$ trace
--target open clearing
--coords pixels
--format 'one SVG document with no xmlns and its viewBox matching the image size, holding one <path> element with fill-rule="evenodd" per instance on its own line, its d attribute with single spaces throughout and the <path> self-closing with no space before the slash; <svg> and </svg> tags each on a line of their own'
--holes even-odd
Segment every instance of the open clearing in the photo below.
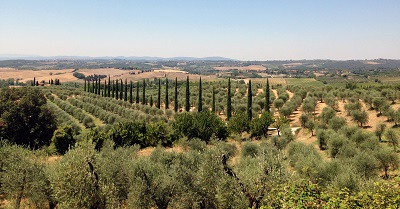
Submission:
<svg viewBox="0 0 400 209">
<path fill-rule="evenodd" d="M 171 70 L 155 70 L 151 72 L 138 73 L 142 71 L 136 70 L 123 70 L 112 68 L 99 68 L 97 69 L 79 69 L 77 72 L 84 74 L 86 76 L 95 74 L 100 75 L 110 75 L 111 79 L 121 79 L 131 81 L 138 81 L 143 79 L 164 78 L 174 79 L 175 77 L 179 80 L 184 80 L 189 76 L 191 80 L 196 80 L 200 79 L 200 76 L 203 80 L 210 81 L 216 80 L 219 78 L 215 75 L 205 75 L 189 74 L 185 71 Z M 62 82 L 82 82 L 84 81 L 73 76 L 74 69 L 54 70 L 19 70 L 12 68 L 0 68 L 0 79 L 7 79 L 11 78 L 18 79 L 22 82 L 31 81 L 35 77 L 38 82 L 43 80 L 47 82 L 52 79 L 58 79 Z"/>
<path fill-rule="evenodd" d="M 248 71 L 259 71 L 266 70 L 266 67 L 265 67 L 261 65 L 251 65 L 247 66 L 243 66 L 239 67 L 240 66 L 221 67 L 214 67 L 214 69 L 224 71 L 230 70 L 234 70 L 237 69 L 235 70 Z"/>
<path fill-rule="evenodd" d="M 31 80 L 35 77 L 39 82 L 43 80 L 47 81 L 51 79 L 60 79 L 60 81 L 76 81 L 77 79 L 72 74 L 73 69 L 55 70 L 19 70 L 11 68 L 0 68 L 0 79 L 6 79 L 10 78 L 19 79 L 23 82 L 25 82 Z"/>
</svg>

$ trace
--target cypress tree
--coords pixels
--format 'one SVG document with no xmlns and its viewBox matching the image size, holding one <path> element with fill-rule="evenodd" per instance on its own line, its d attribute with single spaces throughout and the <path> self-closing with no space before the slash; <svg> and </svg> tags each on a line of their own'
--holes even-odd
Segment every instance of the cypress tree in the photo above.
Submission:
<svg viewBox="0 0 400 209">
<path fill-rule="evenodd" d="M 151 94 L 150 99 L 150 107 L 154 106 L 153 105 L 153 99 Z"/>
<path fill-rule="evenodd" d="M 177 82 L 177 76 L 175 79 L 175 87 L 174 102 L 174 111 L 177 112 L 178 112 L 178 97 Z"/>
<path fill-rule="evenodd" d="M 87 84 L 87 92 L 91 92 L 91 90 L 90 81 L 88 79 Z"/>
<path fill-rule="evenodd" d="M 123 98 L 124 89 L 123 85 L 123 81 L 124 80 L 120 79 L 120 85 L 121 83 L 120 90 L 120 94 L 119 99 L 122 100 Z"/>
<path fill-rule="evenodd" d="M 112 84 L 112 96 L 111 94 L 112 98 L 114 98 L 115 90 L 115 82 L 113 79 Z"/>
<path fill-rule="evenodd" d="M 156 107 L 159 109 L 160 109 L 161 101 L 161 79 L 158 79 L 158 94 Z"/>
<path fill-rule="evenodd" d="M 137 82 L 136 91 L 136 102 L 138 105 L 139 101 L 139 81 Z"/>
<path fill-rule="evenodd" d="M 186 85 L 186 98 L 185 109 L 188 113 L 190 110 L 190 99 L 189 84 L 189 76 L 187 76 Z"/>
<path fill-rule="evenodd" d="M 142 104 L 145 105 L 146 103 L 145 92 L 145 88 L 146 82 L 145 84 L 145 79 L 143 79 L 143 83 L 142 96 Z"/>
<path fill-rule="evenodd" d="M 201 78 L 200 76 L 199 84 L 199 88 L 198 103 L 198 112 L 201 112 L 202 110 L 202 85 Z"/>
<path fill-rule="evenodd" d="M 265 106 L 265 110 L 269 112 L 270 110 L 270 91 L 269 80 L 267 77 L 266 90 L 266 99 Z"/>
<path fill-rule="evenodd" d="M 36 78 L 34 77 L 32 86 L 35 86 L 36 84 Z"/>
<path fill-rule="evenodd" d="M 116 86 L 115 93 L 115 99 L 118 100 L 119 96 L 119 82 L 117 78 L 116 83 L 115 88 Z"/>
<path fill-rule="evenodd" d="M 98 88 L 98 81 L 96 78 L 95 80 L 94 93 L 97 94 Z"/>
<path fill-rule="evenodd" d="M 169 105 L 168 90 L 168 78 L 166 78 L 166 88 L 165 103 L 165 109 L 169 109 Z"/>
<path fill-rule="evenodd" d="M 92 89 L 91 93 L 95 93 L 95 87 L 96 89 L 95 83 L 94 79 L 93 81 L 92 79 Z M 57 79 L 56 82 L 57 84 Z"/>
<path fill-rule="evenodd" d="M 103 97 L 106 97 L 107 95 L 107 90 L 106 92 L 107 88 L 107 82 L 108 81 L 104 80 L 104 89 L 103 93 L 104 91 Z"/>
<path fill-rule="evenodd" d="M 212 112 L 215 113 L 215 90 L 213 85 L 212 90 Z"/>
<path fill-rule="evenodd" d="M 252 118 L 252 95 L 251 80 L 249 80 L 248 89 L 248 97 L 247 110 L 248 112 L 247 111 L 248 119 L 251 120 Z"/>
<path fill-rule="evenodd" d="M 133 102 L 133 84 L 131 80 L 130 83 L 130 99 L 129 97 L 130 101 L 130 104 L 134 103 Z"/>
<path fill-rule="evenodd" d="M 101 80 L 99 77 L 98 84 L 98 95 L 100 95 L 101 91 Z"/>
<path fill-rule="evenodd" d="M 128 101 L 128 81 L 125 77 L 125 86 L 124 97 L 124 101 Z"/>
<path fill-rule="evenodd" d="M 128 90 L 127 79 L 125 79 L 125 88 L 124 101 L 128 101 L 128 91 L 127 93 Z"/>
<path fill-rule="evenodd" d="M 227 114 L 227 118 L 228 120 L 230 119 L 232 115 L 231 113 L 232 109 L 231 104 L 231 85 L 230 78 L 228 78 L 228 89 L 227 102 L 227 106 L 226 110 Z"/>
<path fill-rule="evenodd" d="M 86 89 L 87 85 L 86 84 L 86 80 L 84 78 L 84 90 L 86 93 Z"/>
<path fill-rule="evenodd" d="M 107 91 L 108 95 L 106 96 L 110 97 L 111 95 L 111 80 L 109 75 L 108 80 L 108 93 Z"/>
</svg>

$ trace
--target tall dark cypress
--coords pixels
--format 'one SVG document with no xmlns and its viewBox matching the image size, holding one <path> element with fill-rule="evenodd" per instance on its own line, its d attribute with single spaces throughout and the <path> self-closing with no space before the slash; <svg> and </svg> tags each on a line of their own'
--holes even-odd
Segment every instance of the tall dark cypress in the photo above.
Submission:
<svg viewBox="0 0 400 209">
<path fill-rule="evenodd" d="M 119 99 L 122 100 L 123 98 L 124 89 L 123 85 L 123 81 L 124 80 L 120 79 L 120 85 L 121 83 L 120 88 L 120 94 Z"/>
<path fill-rule="evenodd" d="M 100 95 L 101 91 L 101 80 L 99 77 L 98 84 L 98 95 Z"/>
<path fill-rule="evenodd" d="M 248 89 L 248 96 L 247 111 L 248 119 L 251 120 L 252 118 L 252 93 L 251 80 L 249 80 Z"/>
<path fill-rule="evenodd" d="M 185 109 L 188 113 L 190 110 L 190 98 L 189 83 L 189 76 L 187 76 L 186 85 L 186 96 L 185 94 L 186 98 L 185 105 Z"/>
<path fill-rule="evenodd" d="M 265 91 L 266 95 L 265 108 L 265 110 L 269 112 L 270 110 L 270 91 L 269 80 L 267 77 L 266 89 L 266 93 Z"/>
<path fill-rule="evenodd" d="M 198 112 L 201 112 L 202 110 L 202 83 L 201 78 L 200 76 L 199 84 L 199 88 L 198 103 Z"/>
<path fill-rule="evenodd" d="M 128 101 L 128 88 L 127 79 L 125 79 L 124 90 L 124 101 Z"/>
<path fill-rule="evenodd" d="M 139 102 L 139 81 L 137 82 L 136 91 L 136 101 L 135 101 L 137 105 Z"/>
<path fill-rule="evenodd" d="M 114 98 L 115 90 L 115 82 L 113 79 L 112 84 L 112 93 L 111 97 Z"/>
<path fill-rule="evenodd" d="M 143 83 L 142 94 L 142 103 L 143 105 L 147 104 L 146 102 L 145 91 L 145 87 L 146 89 L 145 85 L 146 85 L 145 79 L 143 79 Z"/>
<path fill-rule="evenodd" d="M 231 99 L 231 85 L 230 78 L 228 78 L 228 87 L 227 102 L 227 106 L 226 110 L 227 114 L 227 118 L 228 120 L 230 119 L 232 115 L 231 110 L 232 112 Z"/>
<path fill-rule="evenodd" d="M 134 103 L 133 102 L 133 84 L 131 80 L 130 82 L 130 98 L 129 96 L 130 104 Z"/>
<path fill-rule="evenodd" d="M 97 94 L 98 88 L 98 81 L 96 78 L 95 80 L 94 93 Z"/>
<path fill-rule="evenodd" d="M 215 90 L 213 85 L 212 90 L 212 113 L 215 113 Z"/>
<path fill-rule="evenodd" d="M 153 105 L 153 99 L 151 94 L 150 99 L 150 103 L 149 104 L 151 108 Z"/>
<path fill-rule="evenodd" d="M 107 97 L 107 90 L 106 92 L 107 88 L 107 82 L 108 81 L 104 80 L 104 92 L 103 90 L 104 94 L 103 97 Z"/>
<path fill-rule="evenodd" d="M 109 75 L 108 78 L 108 93 L 107 91 L 108 95 L 106 96 L 110 97 L 111 95 L 111 80 Z"/>
<path fill-rule="evenodd" d="M 84 78 L 84 90 L 86 93 L 87 83 L 86 85 L 86 80 Z"/>
<path fill-rule="evenodd" d="M 116 79 L 116 83 L 115 88 L 116 86 L 115 93 L 116 93 L 115 98 L 116 99 L 118 100 L 119 98 L 119 83 L 118 79 Z"/>
<path fill-rule="evenodd" d="M 168 82 L 168 78 L 166 78 L 166 88 L 165 103 L 165 109 L 169 109 L 169 105 L 168 90 L 168 84 L 169 86 Z"/>
<path fill-rule="evenodd" d="M 95 87 L 96 89 L 95 83 L 95 82 L 96 81 L 92 80 L 92 89 L 91 93 L 95 93 Z"/>
<path fill-rule="evenodd" d="M 157 102 L 156 106 L 159 110 L 160 109 L 161 103 L 161 79 L 158 79 L 158 91 Z"/>
<path fill-rule="evenodd" d="M 174 102 L 174 111 L 177 112 L 178 112 L 178 107 L 179 109 L 178 104 L 178 92 L 177 85 L 178 87 L 177 82 L 177 76 L 175 79 L 175 87 Z"/>
<path fill-rule="evenodd" d="M 34 77 L 32 86 L 35 86 L 36 84 L 36 78 Z"/>
</svg>

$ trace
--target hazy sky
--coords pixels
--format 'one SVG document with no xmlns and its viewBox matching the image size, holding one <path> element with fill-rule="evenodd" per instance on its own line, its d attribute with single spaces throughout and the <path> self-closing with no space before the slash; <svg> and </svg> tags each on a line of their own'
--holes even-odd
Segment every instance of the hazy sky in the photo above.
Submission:
<svg viewBox="0 0 400 209">
<path fill-rule="evenodd" d="M 220 56 L 244 60 L 309 59 L 364 59 L 385 58 L 400 59 L 400 0 L 239 0 L 125 0 L 112 0 L 106 1 L 96 0 L 0 0 L 0 54 L 15 54 L 48 56 L 69 55 L 94 56 L 159 56 L 164 57 L 187 56 L 199 57 Z"/>
</svg>

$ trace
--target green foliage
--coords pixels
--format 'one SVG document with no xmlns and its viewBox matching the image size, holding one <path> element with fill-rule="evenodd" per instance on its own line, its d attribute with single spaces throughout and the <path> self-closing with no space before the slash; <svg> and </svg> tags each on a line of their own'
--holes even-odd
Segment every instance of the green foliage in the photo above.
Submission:
<svg viewBox="0 0 400 209">
<path fill-rule="evenodd" d="M 229 77 L 228 79 L 228 83 L 227 98 L 227 104 L 226 111 L 227 119 L 229 120 L 232 116 L 232 111 L 231 96 L 231 82 Z"/>
<path fill-rule="evenodd" d="M 385 134 L 385 137 L 389 143 L 390 143 L 392 147 L 393 146 L 395 152 L 396 152 L 398 144 L 399 144 L 399 141 L 397 133 L 392 129 L 388 129 Z"/>
<path fill-rule="evenodd" d="M 276 109 L 277 107 L 278 111 L 284 104 L 284 100 L 280 99 L 276 99 L 273 104 Z"/>
<path fill-rule="evenodd" d="M 191 113 L 183 113 L 175 115 L 175 120 L 172 125 L 176 132 L 185 136 L 189 138 L 189 139 L 194 138 L 199 138 L 207 142 L 211 139 L 212 135 L 218 139 L 223 140 L 228 136 L 227 128 L 223 121 L 219 117 L 207 110 L 201 112 Z"/>
<path fill-rule="evenodd" d="M 202 103 L 203 105 L 202 92 L 202 83 L 201 78 L 200 76 L 199 86 L 198 101 L 198 106 L 197 108 L 200 113 L 203 109 L 203 107 Z"/>
<path fill-rule="evenodd" d="M 252 95 L 253 97 L 252 93 L 251 80 L 249 80 L 248 86 L 247 101 L 247 114 L 248 120 L 250 120 L 251 121 L 253 116 L 252 113 Z"/>
<path fill-rule="evenodd" d="M 58 207 L 63 208 L 105 208 L 105 203 L 106 195 L 102 192 L 96 160 L 94 147 L 95 146 L 89 143 L 85 143 L 66 153 L 60 162 L 55 165 L 51 170 L 50 176 L 50 180 L 53 191 L 53 195 L 58 202 Z"/>
<path fill-rule="evenodd" d="M 167 124 L 163 122 L 158 122 L 156 123 L 151 123 L 147 126 L 146 127 L 146 136 L 147 134 L 146 144 L 150 146 L 154 146 L 159 145 L 168 146 L 172 145 L 173 137 Z"/>
<path fill-rule="evenodd" d="M 62 155 L 65 154 L 66 151 L 75 145 L 76 141 L 73 134 L 73 130 L 71 126 L 64 126 L 59 128 L 54 132 L 54 134 L 52 139 L 52 143 L 53 142 L 57 152 Z"/>
<path fill-rule="evenodd" d="M 396 169 L 399 165 L 399 158 L 396 153 L 393 152 L 386 149 L 381 149 L 376 152 L 375 155 L 376 158 L 378 163 L 378 167 L 384 172 L 384 178 L 388 179 L 389 178 L 389 174 L 388 173 L 389 169 Z"/>
<path fill-rule="evenodd" d="M 336 134 L 331 130 L 327 130 L 319 129 L 317 131 L 317 136 L 319 148 L 322 150 L 326 150 L 328 147 L 329 140 L 332 135 L 332 134 Z"/>
<path fill-rule="evenodd" d="M 329 107 L 324 107 L 321 113 L 320 117 L 322 122 L 326 124 L 328 124 L 331 119 L 336 116 L 336 111 L 332 108 L 328 106 Z"/>
<path fill-rule="evenodd" d="M 234 133 L 240 134 L 243 132 L 249 132 L 250 128 L 250 122 L 246 116 L 247 116 L 244 112 L 240 112 L 231 117 L 228 123 L 228 128 L 229 132 Z"/>
<path fill-rule="evenodd" d="M 5 198 L 12 201 L 14 208 L 20 208 L 23 199 L 39 208 L 42 208 L 46 206 L 50 200 L 50 196 L 48 194 L 50 190 L 45 173 L 45 166 L 43 163 L 43 159 L 40 153 L 36 153 L 32 151 L 17 145 L 8 145 L 4 144 L 0 146 L 0 194 L 5 195 Z"/>
<path fill-rule="evenodd" d="M 13 143 L 21 145 L 25 145 L 31 148 L 37 149 L 45 145 L 47 146 L 50 144 L 53 133 L 56 128 L 55 119 L 52 112 L 45 106 L 46 100 L 41 92 L 36 88 L 30 88 L 24 87 L 22 88 L 5 88 L 0 90 L 0 134 L 1 138 L 8 140 Z"/>
<path fill-rule="evenodd" d="M 242 157 L 254 157 L 258 155 L 260 151 L 260 150 L 259 146 L 253 143 L 249 142 L 245 142 L 242 147 L 241 153 Z"/>
<path fill-rule="evenodd" d="M 142 122 L 133 122 L 131 123 L 119 123 L 113 126 L 109 133 L 110 139 L 114 141 L 115 145 L 115 146 L 119 147 L 120 146 L 128 146 L 136 144 L 138 144 L 144 147 L 146 146 L 146 124 Z"/>
<path fill-rule="evenodd" d="M 364 127 L 362 126 L 369 122 L 369 117 L 366 111 L 355 110 L 353 111 L 352 111 L 351 115 L 354 121 L 355 121 L 360 124 L 360 127 Z"/>
<path fill-rule="evenodd" d="M 334 130 L 337 131 L 339 130 L 346 125 L 346 121 L 345 118 L 337 116 L 335 116 L 331 118 L 328 122 L 328 126 L 329 128 Z"/>
<path fill-rule="evenodd" d="M 264 111 L 261 115 L 262 116 L 258 117 L 251 121 L 250 126 L 250 130 L 252 138 L 253 137 L 259 138 L 263 136 L 266 137 L 268 136 L 268 129 L 271 124 L 274 123 L 274 119 L 273 118 L 268 111 Z"/>
<path fill-rule="evenodd" d="M 187 76 L 186 83 L 186 87 L 185 102 L 185 111 L 188 112 L 190 111 L 190 93 L 189 80 L 189 76 Z"/>
<path fill-rule="evenodd" d="M 179 107 L 178 102 L 178 82 L 176 77 L 175 79 L 175 85 L 174 100 L 174 111 L 177 112 L 178 112 Z"/>
<path fill-rule="evenodd" d="M 315 177 L 317 171 L 317 167 L 322 163 L 322 160 L 320 156 L 316 151 L 312 145 L 306 145 L 302 143 L 296 142 L 288 144 L 288 156 L 289 164 L 295 168 L 300 174 L 305 176 L 309 178 L 311 178 Z"/>
</svg>

